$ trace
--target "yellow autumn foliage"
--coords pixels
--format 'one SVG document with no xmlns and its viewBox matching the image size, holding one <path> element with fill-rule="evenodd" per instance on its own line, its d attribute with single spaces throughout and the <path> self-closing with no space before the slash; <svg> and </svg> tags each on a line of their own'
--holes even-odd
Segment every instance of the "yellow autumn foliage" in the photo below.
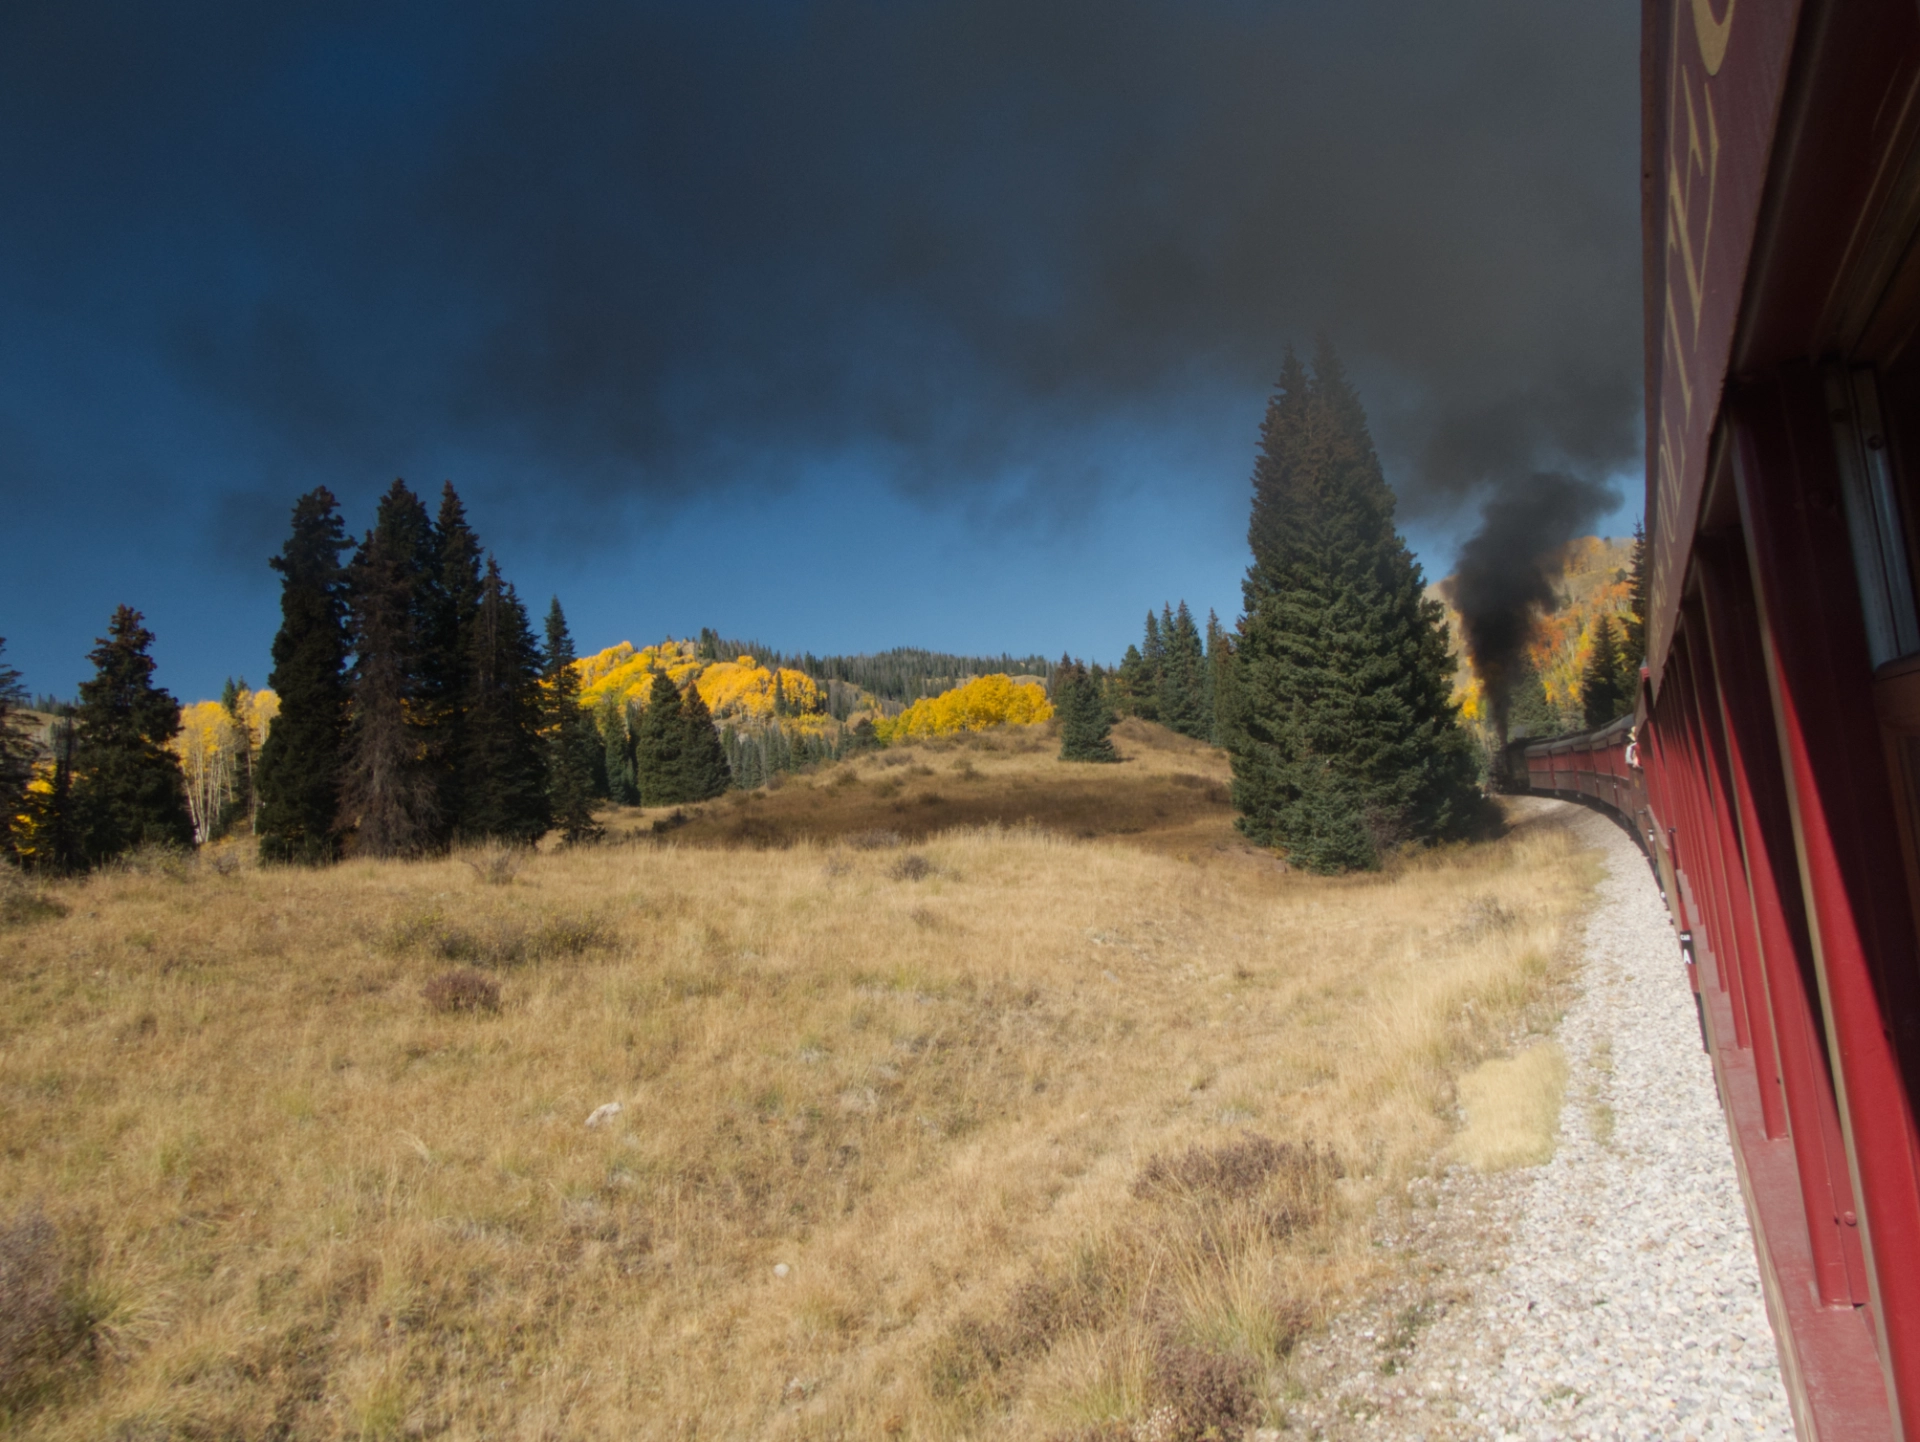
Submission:
<svg viewBox="0 0 1920 1442">
<path fill-rule="evenodd" d="M 1043 686 L 1036 681 L 1017 682 L 1002 673 L 975 678 L 936 697 L 921 699 L 897 716 L 875 722 L 875 735 L 887 743 L 980 730 L 1007 724 L 1033 724 L 1049 720 L 1055 713 Z"/>
<path fill-rule="evenodd" d="M 181 763 L 186 782 L 188 804 L 197 842 L 206 842 L 226 805 L 239 794 L 242 780 L 247 777 L 281 706 L 276 692 L 240 690 L 232 713 L 220 701 L 203 701 L 181 708 L 181 730 L 170 745 Z"/>
<path fill-rule="evenodd" d="M 606 698 L 643 710 L 655 675 L 664 672 L 680 689 L 692 682 L 717 722 L 770 719 L 775 713 L 777 685 L 791 714 L 780 719 L 788 732 L 816 732 L 825 728 L 825 696 L 819 685 L 806 673 L 790 668 L 767 668 L 748 655 L 729 661 L 701 661 L 692 641 L 668 641 L 638 650 L 625 641 L 574 663 L 581 677 L 580 700 L 583 707 L 593 710 Z"/>
</svg>

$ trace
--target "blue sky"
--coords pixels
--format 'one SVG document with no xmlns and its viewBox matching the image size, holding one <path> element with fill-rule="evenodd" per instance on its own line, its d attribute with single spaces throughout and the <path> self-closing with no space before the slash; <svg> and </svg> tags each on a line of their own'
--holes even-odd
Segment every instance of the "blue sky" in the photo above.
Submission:
<svg viewBox="0 0 1920 1442">
<path fill-rule="evenodd" d="M 1161 600 L 1236 610 L 1249 475 L 1264 399 L 1285 348 L 1332 336 L 1366 400 L 1406 529 L 1432 576 L 1447 570 L 1458 542 L 1545 472 L 1572 479 L 1580 527 L 1621 533 L 1639 510 L 1636 18 L 1576 4 L 1260 3 L 729 0 L 555 5 L 67 6 L 21 0 L 0 21 L 0 505 L 9 539 L 0 579 L 0 634 L 31 689 L 70 692 L 113 605 L 147 613 L 165 685 L 191 700 L 235 673 L 263 682 L 278 608 L 269 568 L 294 496 L 320 483 L 341 495 L 353 530 L 395 474 L 431 494 L 449 477 L 524 597 L 561 596 L 583 647 L 703 627 L 820 653 L 901 646 L 1116 657 Z"/>
</svg>

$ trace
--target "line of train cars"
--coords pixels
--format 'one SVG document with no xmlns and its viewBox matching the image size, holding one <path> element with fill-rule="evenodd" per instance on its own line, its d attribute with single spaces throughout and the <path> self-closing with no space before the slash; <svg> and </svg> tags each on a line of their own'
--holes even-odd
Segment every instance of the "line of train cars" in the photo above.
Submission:
<svg viewBox="0 0 1920 1442">
<path fill-rule="evenodd" d="M 1650 590 L 1647 664 L 1635 715 L 1599 731 L 1523 745 L 1527 787 L 1607 807 L 1648 847 L 1697 984 L 1704 1033 L 1729 1125 L 1786 1380 L 1801 1438 L 1920 1438 L 1920 671 L 1920 29 L 1917 0 L 1643 0 L 1643 229 Z"/>
</svg>

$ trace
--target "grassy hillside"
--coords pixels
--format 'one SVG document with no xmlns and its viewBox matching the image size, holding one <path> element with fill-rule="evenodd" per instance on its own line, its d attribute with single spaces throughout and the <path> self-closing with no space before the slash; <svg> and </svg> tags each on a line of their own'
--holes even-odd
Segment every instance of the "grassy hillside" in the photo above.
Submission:
<svg viewBox="0 0 1920 1442">
<path fill-rule="evenodd" d="M 0 1256 L 10 1306 L 0 1333 L 0 1401 L 20 1436 L 47 1438 L 1181 1437 L 1283 1416 L 1292 1339 L 1382 1275 L 1370 1220 L 1453 1145 L 1456 1076 L 1547 1023 L 1553 962 L 1588 884 L 1588 865 L 1561 832 L 1538 826 L 1352 879 L 1292 876 L 1234 844 L 1215 754 L 1135 726 L 1119 767 L 1071 767 L 1004 735 L 888 753 L 653 831 L 659 812 L 613 817 L 622 841 L 577 851 L 261 872 L 221 849 L 7 896 L 0 918 Z"/>
</svg>

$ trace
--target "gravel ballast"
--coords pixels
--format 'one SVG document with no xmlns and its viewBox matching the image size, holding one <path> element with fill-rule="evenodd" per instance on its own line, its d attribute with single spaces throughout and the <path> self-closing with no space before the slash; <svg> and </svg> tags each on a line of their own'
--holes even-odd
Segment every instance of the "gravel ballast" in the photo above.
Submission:
<svg viewBox="0 0 1920 1442">
<path fill-rule="evenodd" d="M 1618 825 L 1581 807 L 1535 801 L 1534 816 L 1551 808 L 1603 857 L 1605 872 L 1586 923 L 1573 1001 L 1555 1035 L 1569 1059 L 1569 1079 L 1555 1156 L 1544 1166 L 1489 1178 L 1456 1170 L 1419 1188 L 1399 1221 L 1383 1217 L 1382 1244 L 1408 1250 L 1410 1284 L 1302 1349 L 1309 1394 L 1290 1417 L 1296 1435 L 1500 1439 L 1790 1439 L 1794 1434 L 1729 1141 L 1673 931 L 1643 855 Z"/>
</svg>

